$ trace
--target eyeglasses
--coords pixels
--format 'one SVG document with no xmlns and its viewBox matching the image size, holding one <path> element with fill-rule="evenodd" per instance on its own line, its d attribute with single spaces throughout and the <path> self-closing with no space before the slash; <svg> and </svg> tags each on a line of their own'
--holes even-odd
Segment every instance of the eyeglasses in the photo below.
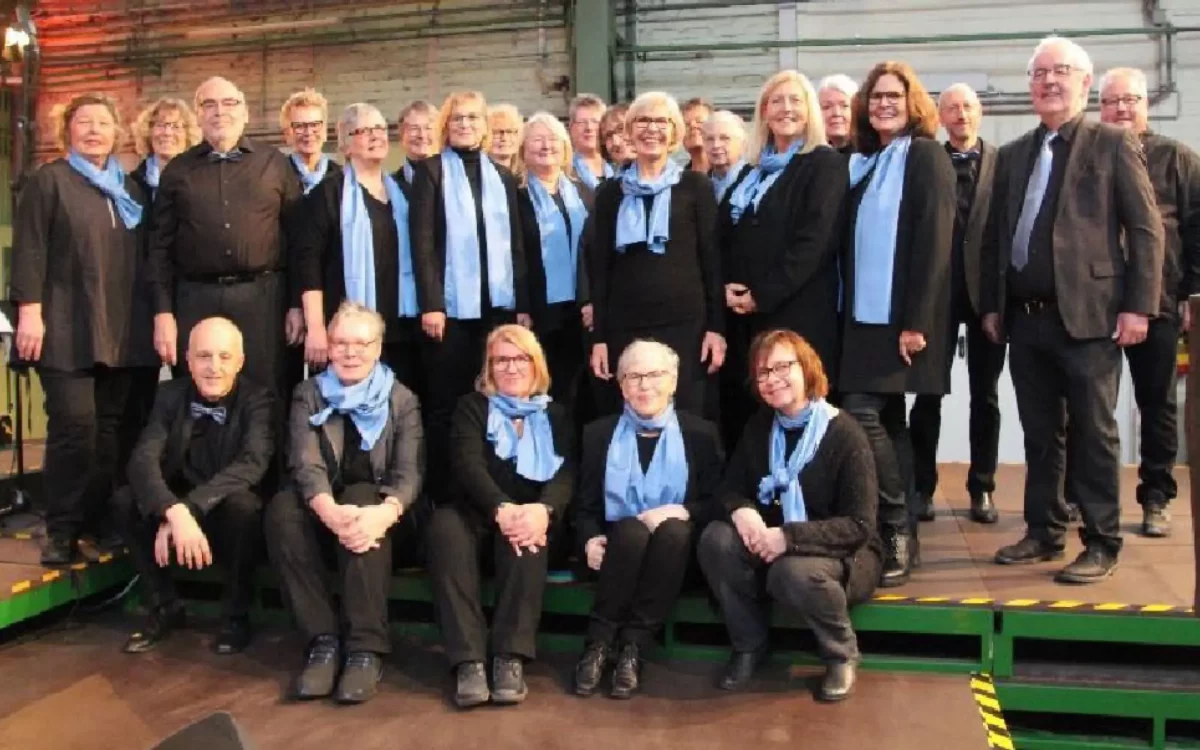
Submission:
<svg viewBox="0 0 1200 750">
<path fill-rule="evenodd" d="M 1116 97 L 1101 98 L 1101 105 L 1110 107 L 1119 105 L 1123 105 L 1127 107 L 1131 107 L 1135 106 L 1145 98 L 1140 95 L 1123 95 Z"/>
<path fill-rule="evenodd" d="M 765 383 L 770 377 L 785 378 L 789 375 L 792 367 L 799 364 L 795 359 L 790 361 L 778 362 L 774 364 L 759 368 L 755 374 L 756 381 L 759 383 Z"/>
<path fill-rule="evenodd" d="M 540 135 L 531 137 L 526 139 L 525 144 L 538 147 L 550 146 L 548 147 L 558 147 L 562 145 L 562 140 L 555 136 Z"/>
<path fill-rule="evenodd" d="M 154 122 L 151 130 L 165 132 L 181 132 L 185 129 L 185 125 L 181 122 L 176 121 L 172 122 Z"/>
<path fill-rule="evenodd" d="M 379 340 L 377 337 L 366 341 L 344 341 L 340 340 L 331 342 L 330 347 L 334 352 L 345 354 L 354 351 L 362 352 L 368 350 L 376 344 Z"/>
<path fill-rule="evenodd" d="M 416 136 L 427 135 L 431 136 L 433 132 L 432 126 L 426 125 L 406 125 L 403 129 L 405 134 L 409 136 Z"/>
<path fill-rule="evenodd" d="M 664 117 L 653 118 L 644 116 L 633 119 L 633 125 L 635 129 L 646 130 L 653 128 L 660 130 L 668 130 L 672 125 L 670 118 Z"/>
<path fill-rule="evenodd" d="M 905 92 L 891 91 L 872 91 L 868 98 L 871 103 L 878 103 L 885 102 L 891 104 L 896 104 L 905 98 Z"/>
<path fill-rule="evenodd" d="M 656 383 L 668 376 L 669 372 L 660 370 L 643 373 L 626 373 L 621 377 L 622 383 L 632 384 L 641 387 L 644 385 L 651 385 Z"/>
<path fill-rule="evenodd" d="M 494 370 L 508 371 L 509 370 L 523 370 L 530 366 L 533 360 L 531 356 L 523 354 L 515 356 L 497 356 L 489 358 L 490 364 Z"/>
<path fill-rule="evenodd" d="M 454 114 L 449 117 L 449 122 L 457 124 L 462 123 L 475 125 L 483 120 L 482 115 L 475 113 L 470 113 L 468 114 Z"/>
<path fill-rule="evenodd" d="M 1028 71 L 1030 78 L 1035 81 L 1044 81 L 1052 73 L 1059 78 L 1067 77 L 1074 71 L 1081 69 L 1068 63 L 1063 63 L 1045 67 L 1033 68 Z"/>
<path fill-rule="evenodd" d="M 596 127 L 600 125 L 600 119 L 594 118 L 579 118 L 571 121 L 570 125 L 573 126 L 578 124 L 587 126 Z"/>
<path fill-rule="evenodd" d="M 492 133 L 498 137 L 516 138 L 519 134 L 519 129 L 496 129 Z"/>
<path fill-rule="evenodd" d="M 296 132 L 303 132 L 325 130 L 325 122 L 318 120 L 319 121 L 299 122 L 291 122 L 290 125 L 291 129 Z"/>
<path fill-rule="evenodd" d="M 349 136 L 357 136 L 366 134 L 373 135 L 385 135 L 388 129 L 388 125 L 375 125 L 371 126 L 361 127 L 349 131 Z"/>
<path fill-rule="evenodd" d="M 210 99 L 202 100 L 200 104 L 201 111 L 209 112 L 215 112 L 220 108 L 229 109 L 233 109 L 243 104 L 244 100 L 236 98 L 225 98 L 220 100 L 214 99 Z"/>
</svg>

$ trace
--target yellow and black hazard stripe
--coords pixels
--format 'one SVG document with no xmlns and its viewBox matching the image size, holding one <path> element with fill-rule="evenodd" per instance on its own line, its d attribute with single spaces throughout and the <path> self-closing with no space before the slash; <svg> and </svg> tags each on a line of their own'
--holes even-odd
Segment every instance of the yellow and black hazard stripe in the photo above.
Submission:
<svg viewBox="0 0 1200 750">
<path fill-rule="evenodd" d="M 110 552 L 99 555 L 97 562 L 91 563 L 82 561 L 74 563 L 67 568 L 57 569 L 44 569 L 40 577 L 16 582 L 11 585 L 8 591 L 0 590 L 0 598 L 5 598 L 22 594 L 52 583 L 62 578 L 66 575 L 77 573 L 93 566 L 106 564 L 114 560 L 116 556 Z"/>
<path fill-rule="evenodd" d="M 972 675 L 970 682 L 971 691 L 982 717 L 989 747 L 995 750 L 1014 750 L 1013 740 L 1006 724 L 991 676 L 985 673 Z"/>
<path fill-rule="evenodd" d="M 1074 600 L 1053 600 L 1021 599 L 999 600 L 988 597 L 950 597 L 930 596 L 914 597 L 901 594 L 884 593 L 874 596 L 872 602 L 880 604 L 923 605 L 981 607 L 1027 611 L 1062 612 L 1097 614 L 1117 614 L 1192 615 L 1195 609 L 1184 605 L 1154 604 L 1143 605 L 1105 602 L 1086 602 Z"/>
</svg>

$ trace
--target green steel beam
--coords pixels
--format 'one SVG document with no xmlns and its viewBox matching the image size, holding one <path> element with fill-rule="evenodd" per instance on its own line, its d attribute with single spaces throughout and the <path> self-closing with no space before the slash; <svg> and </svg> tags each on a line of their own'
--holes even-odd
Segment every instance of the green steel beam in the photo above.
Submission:
<svg viewBox="0 0 1200 750">
<path fill-rule="evenodd" d="M 1080 735 L 1061 735 L 1044 732 L 1030 732 L 1015 730 L 1011 732 L 1015 747 L 1021 750 L 1145 750 L 1151 746 L 1145 741 L 1104 739 Z M 1172 747 L 1189 747 L 1186 745 L 1172 745 Z"/>
<path fill-rule="evenodd" d="M 1043 713 L 1074 714 L 1150 719 L 1200 721 L 1200 696 L 1195 692 L 1122 689 L 1019 683 L 996 679 L 995 684 L 998 698 L 1005 711 L 1022 711 Z"/>
<path fill-rule="evenodd" d="M 611 102 L 616 97 L 612 73 L 613 50 L 615 46 L 614 23 L 615 15 L 611 0 L 574 0 L 572 4 L 572 44 L 573 72 L 571 88 L 573 94 L 588 92 L 596 94 Z"/>
<path fill-rule="evenodd" d="M 110 563 L 91 565 L 80 571 L 68 571 L 55 580 L 0 600 L 0 630 L 34 617 L 59 607 L 127 582 L 133 575 L 133 568 L 127 561 L 117 560 Z"/>
</svg>

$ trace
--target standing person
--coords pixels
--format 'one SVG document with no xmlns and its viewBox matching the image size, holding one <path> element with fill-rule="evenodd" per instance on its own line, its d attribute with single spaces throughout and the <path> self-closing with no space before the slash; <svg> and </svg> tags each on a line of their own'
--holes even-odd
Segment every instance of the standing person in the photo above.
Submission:
<svg viewBox="0 0 1200 750">
<path fill-rule="evenodd" d="M 620 179 L 604 184 L 597 195 L 589 260 L 594 332 L 590 364 L 594 375 L 602 381 L 612 381 L 610 362 L 635 339 L 650 338 L 670 346 L 681 358 L 676 404 L 679 408 L 703 414 L 707 374 L 716 374 L 725 358 L 724 319 L 719 253 L 716 240 L 716 203 L 706 175 L 682 170 L 668 156 L 679 144 L 685 126 L 675 100 L 663 92 L 643 93 L 631 106 L 627 122 L 638 157 Z M 620 396 L 611 384 L 602 389 L 601 413 L 614 413 L 620 409 Z"/>
<path fill-rule="evenodd" d="M 488 107 L 488 121 L 492 138 L 488 153 L 495 163 L 515 173 L 517 168 L 519 151 L 522 140 L 523 122 L 519 111 L 513 104 L 501 103 Z"/>
<path fill-rule="evenodd" d="M 419 383 L 423 380 L 419 360 L 421 338 L 409 228 L 409 205 L 403 188 L 383 167 L 389 151 L 387 124 L 380 111 L 371 104 L 355 103 L 345 109 L 337 125 L 338 147 L 346 157 L 346 168 L 325 178 L 306 199 L 303 214 L 305 223 L 295 245 L 295 264 L 305 317 L 305 357 L 311 368 L 324 368 L 329 358 L 327 323 L 344 300 L 355 302 L 379 313 L 386 323 L 381 359 L 408 389 L 420 395 Z"/>
<path fill-rule="evenodd" d="M 824 77 L 818 84 L 818 97 L 827 139 L 830 146 L 842 153 L 848 155 L 854 151 L 852 124 L 853 126 L 852 103 L 860 87 L 849 76 L 842 74 L 835 74 Z"/>
<path fill-rule="evenodd" d="M 149 205 L 158 186 L 163 168 L 176 156 L 199 143 L 201 139 L 201 131 L 195 115 L 189 106 L 181 99 L 164 97 L 157 100 L 139 114 L 133 128 L 135 148 L 142 160 L 130 176 L 140 184 L 148 199 L 146 218 L 149 218 Z"/>
<path fill-rule="evenodd" d="M 949 155 L 934 139 L 938 128 L 937 108 L 909 65 L 887 61 L 873 67 L 854 101 L 855 154 L 850 159 L 850 219 L 842 261 L 844 326 L 838 385 L 844 409 L 858 420 L 870 442 L 877 471 L 880 527 L 886 551 L 881 586 L 903 585 L 920 556 L 914 517 L 906 501 L 907 485 L 901 461 L 907 452 L 908 434 L 904 401 L 906 393 L 940 395 L 949 389 L 948 326 L 956 177 Z"/>
<path fill-rule="evenodd" d="M 528 261 L 533 325 L 545 352 L 551 376 L 550 397 L 571 410 L 584 368 L 585 356 L 585 328 L 579 305 L 579 276 L 581 243 L 594 200 L 594 192 L 570 177 L 571 153 L 569 135 L 558 119 L 546 112 L 537 112 L 527 120 L 518 161 L 521 187 L 519 198 L 524 244 Z"/>
<path fill-rule="evenodd" d="M 721 211 L 727 202 L 736 186 L 748 174 L 752 167 L 744 158 L 746 139 L 745 124 L 741 117 L 727 110 L 722 110 L 712 114 L 702 127 L 706 157 L 710 166 L 709 176 L 713 185 L 714 196 Z"/>
<path fill-rule="evenodd" d="M 601 123 L 606 111 L 605 101 L 595 94 L 580 94 L 573 99 L 569 107 L 569 129 L 573 152 L 573 170 L 577 178 L 590 189 L 596 190 L 601 181 L 614 177 L 613 167 L 604 157 L 601 148 L 600 133 Z"/>
<path fill-rule="evenodd" d="M 966 486 L 970 501 L 970 518 L 977 523 L 992 524 L 999 518 L 993 501 L 1000 431 L 999 380 L 1004 364 L 1006 345 L 992 343 L 983 331 L 980 311 L 981 247 L 991 201 L 997 148 L 978 137 L 982 109 L 976 94 L 968 85 L 959 83 L 942 91 L 938 103 L 940 121 L 950 137 L 945 146 L 956 172 L 956 209 L 951 264 L 951 301 L 946 342 L 950 349 L 946 364 L 951 367 L 960 322 L 966 326 L 967 360 L 970 395 L 969 434 L 971 457 Z M 920 521 L 934 520 L 933 497 L 938 482 L 937 450 L 940 433 L 942 396 L 936 395 L 917 395 L 909 416 L 914 468 L 915 508 Z"/>
<path fill-rule="evenodd" d="M 1025 537 L 997 551 L 996 563 L 1015 564 L 1060 559 L 1064 553 L 1068 514 L 1059 494 L 1068 457 L 1070 466 L 1065 478 L 1065 499 L 1081 507 L 1083 552 L 1055 576 L 1060 583 L 1092 583 L 1106 579 L 1116 570 L 1120 548 L 1119 440 L 1115 414 L 1123 348 L 1145 341 L 1150 317 L 1160 310 L 1163 261 L 1163 227 L 1141 149 L 1133 132 L 1083 118 L 1094 69 L 1086 52 L 1071 40 L 1051 36 L 1037 45 L 1028 67 L 1031 102 L 1042 124 L 999 151 L 992 213 L 984 258 L 983 309 L 985 331 L 998 344 L 1008 332 L 1010 367 L 1026 446 Z"/>
<path fill-rule="evenodd" d="M 1167 508 L 1178 492 L 1172 471 L 1178 450 L 1176 376 L 1179 331 L 1191 328 L 1187 297 L 1200 288 L 1200 155 L 1186 145 L 1148 129 L 1148 94 L 1145 74 L 1138 69 L 1118 68 L 1107 71 L 1100 81 L 1101 121 L 1129 129 L 1140 139 L 1164 232 L 1164 257 L 1161 302 L 1157 316 L 1150 320 L 1145 341 L 1125 348 L 1138 409 L 1141 415 L 1139 483 L 1136 497 L 1144 512 L 1140 532 L 1147 537 L 1164 537 L 1170 534 L 1170 519 Z"/>
<path fill-rule="evenodd" d="M 440 155 L 418 163 L 414 171 L 409 219 L 418 303 L 424 336 L 421 359 L 428 376 L 424 405 L 430 458 L 429 490 L 439 494 L 445 491 L 451 418 L 459 398 L 472 390 L 476 372 L 475 363 L 492 328 L 514 321 L 530 325 L 526 265 L 515 178 L 486 155 L 490 141 L 484 96 L 478 92 L 455 92 L 442 105 L 437 129 L 442 139 Z"/>
<path fill-rule="evenodd" d="M 307 195 L 328 175 L 339 176 L 342 168 L 322 151 L 327 138 L 328 122 L 328 103 L 324 96 L 310 87 L 291 95 L 281 107 L 279 122 L 286 145 L 292 149 L 289 160 L 301 184 L 303 194 Z"/>
<path fill-rule="evenodd" d="M 438 111 L 435 106 L 424 100 L 415 100 L 400 111 L 398 121 L 400 148 L 404 160 L 395 177 L 405 187 L 411 188 L 415 163 L 436 153 L 438 148 L 439 136 L 436 130 Z"/>
<path fill-rule="evenodd" d="M 90 532 L 101 549 L 119 546 L 106 505 L 115 488 L 123 484 L 124 466 L 153 400 L 158 367 L 153 348 L 150 306 L 144 279 L 145 222 L 148 200 L 138 183 L 125 174 L 114 154 L 124 134 L 115 101 L 104 93 L 77 95 L 55 116 L 56 138 L 64 156 L 40 167 L 21 190 L 14 220 L 11 296 L 17 307 L 15 358 L 36 368 L 44 393 L 48 420 L 44 465 L 46 537 L 40 558 L 44 566 L 67 566 L 77 561 L 79 536 Z"/>
<path fill-rule="evenodd" d="M 621 103 L 608 108 L 601 119 L 600 132 L 601 155 L 603 159 L 613 167 L 615 174 L 619 174 L 637 157 L 627 137 L 626 117 L 628 110 L 628 104 Z"/>
<path fill-rule="evenodd" d="M 683 147 L 689 156 L 689 162 L 686 169 L 707 174 L 711 168 L 704 149 L 703 126 L 713 112 L 713 105 L 704 98 L 696 97 L 685 102 L 681 108 L 685 129 L 681 143 Z"/>
<path fill-rule="evenodd" d="M 194 95 L 205 141 L 174 159 L 164 171 L 156 197 L 149 253 L 149 268 L 154 316 L 154 345 L 163 362 L 174 366 L 184 360 L 178 330 L 188 331 L 199 320 L 216 316 L 229 318 L 243 334 L 248 354 L 243 376 L 277 392 L 285 389 L 285 346 L 302 342 L 304 324 L 298 308 L 289 313 L 285 227 L 288 207 L 303 194 L 287 157 L 242 135 L 249 118 L 244 94 L 227 79 L 216 77 L 203 82 Z"/>
</svg>

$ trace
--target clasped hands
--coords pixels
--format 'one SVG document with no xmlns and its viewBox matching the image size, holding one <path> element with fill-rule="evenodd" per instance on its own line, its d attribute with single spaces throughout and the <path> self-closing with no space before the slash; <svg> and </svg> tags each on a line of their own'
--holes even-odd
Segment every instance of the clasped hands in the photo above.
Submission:
<svg viewBox="0 0 1200 750">
<path fill-rule="evenodd" d="M 377 505 L 363 506 L 340 504 L 329 494 L 319 494 L 311 502 L 311 507 L 323 524 L 337 536 L 339 543 L 348 550 L 356 554 L 361 554 L 378 547 L 380 541 L 386 534 L 389 528 L 399 521 L 403 512 L 398 504 L 385 501 Z"/>
<path fill-rule="evenodd" d="M 759 512 L 755 508 L 745 507 L 739 509 L 732 514 L 732 521 L 743 543 L 750 552 L 761 559 L 765 563 L 770 564 L 786 553 L 787 541 L 781 527 L 768 527 Z"/>
<path fill-rule="evenodd" d="M 673 504 L 650 509 L 635 517 L 644 524 L 652 534 L 661 523 L 669 519 L 690 520 L 690 513 L 683 505 Z M 585 545 L 585 554 L 588 567 L 594 570 L 599 571 L 603 561 L 607 542 L 607 537 L 603 535 L 597 535 L 588 540 Z"/>
<path fill-rule="evenodd" d="M 530 554 L 535 554 L 547 546 L 547 533 L 550 519 L 548 508 L 539 502 L 522 505 L 503 503 L 496 510 L 495 521 L 500 531 L 510 544 L 518 557 L 522 556 L 524 550 L 528 550 Z"/>
</svg>

